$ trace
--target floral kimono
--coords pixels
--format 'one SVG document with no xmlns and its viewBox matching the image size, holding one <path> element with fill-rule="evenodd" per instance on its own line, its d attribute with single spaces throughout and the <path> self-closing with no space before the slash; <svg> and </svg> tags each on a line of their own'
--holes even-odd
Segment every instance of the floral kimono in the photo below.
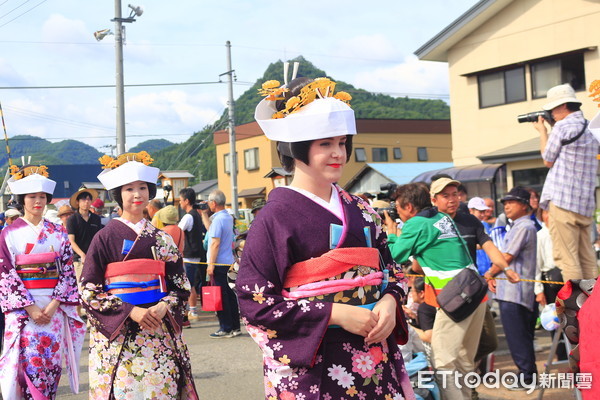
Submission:
<svg viewBox="0 0 600 400">
<path fill-rule="evenodd" d="M 289 188 L 277 188 L 270 193 L 268 202 L 254 221 L 249 232 L 236 283 L 241 313 L 251 336 L 263 351 L 265 392 L 267 400 L 358 399 L 415 399 L 397 343 L 406 340 L 406 322 L 399 302 L 404 293 L 404 279 L 388 251 L 381 220 L 368 204 L 335 186 L 343 213 L 343 220 L 308 197 Z M 367 346 L 363 337 L 333 326 L 328 326 L 333 302 L 371 308 L 384 295 L 389 293 L 397 299 L 397 327 L 387 340 Z M 375 262 L 362 263 L 360 252 L 375 257 Z"/>
<path fill-rule="evenodd" d="M 77 394 L 79 385 L 78 379 L 80 354 L 85 334 L 85 326 L 75 310 L 79 300 L 72 262 L 73 253 L 65 228 L 44 219 L 37 227 L 20 218 L 3 230 L 0 236 L 0 306 L 6 317 L 3 352 L 0 358 L 0 385 L 4 399 L 34 399 L 39 400 L 55 398 L 62 370 L 63 359 L 65 361 L 72 391 Z M 24 308 L 34 304 L 43 309 L 54 299 L 61 302 L 48 325 L 36 325 Z M 54 262 L 26 266 L 30 269 L 24 269 L 21 260 L 34 259 L 42 253 L 55 254 Z"/>
<path fill-rule="evenodd" d="M 97 399 L 198 399 L 192 378 L 189 354 L 181 335 L 181 328 L 184 310 L 184 303 L 189 295 L 190 286 L 183 270 L 182 259 L 171 237 L 164 232 L 157 229 L 144 219 L 137 224 L 118 218 L 111 221 L 93 239 L 87 254 L 81 277 L 81 294 L 91 325 L 89 367 L 90 398 Z M 123 261 L 126 256 L 128 260 L 145 259 L 157 259 L 165 262 L 164 280 L 166 285 L 164 296 L 160 301 L 167 303 L 168 309 L 161 327 L 153 332 L 144 330 L 129 317 L 134 305 L 107 291 L 106 271 L 109 264 Z M 153 304 L 147 304 L 139 307 L 148 307 Z"/>
</svg>

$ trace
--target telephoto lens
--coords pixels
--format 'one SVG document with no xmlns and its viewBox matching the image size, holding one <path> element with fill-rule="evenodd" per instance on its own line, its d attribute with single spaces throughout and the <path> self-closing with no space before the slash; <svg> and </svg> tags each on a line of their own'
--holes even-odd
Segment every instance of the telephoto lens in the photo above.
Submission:
<svg viewBox="0 0 600 400">
<path fill-rule="evenodd" d="M 551 122 L 553 120 L 551 115 L 549 111 L 543 110 L 520 115 L 519 114 L 517 118 L 519 123 L 532 122 L 537 122 L 539 116 L 542 116 L 546 121 Z"/>
</svg>

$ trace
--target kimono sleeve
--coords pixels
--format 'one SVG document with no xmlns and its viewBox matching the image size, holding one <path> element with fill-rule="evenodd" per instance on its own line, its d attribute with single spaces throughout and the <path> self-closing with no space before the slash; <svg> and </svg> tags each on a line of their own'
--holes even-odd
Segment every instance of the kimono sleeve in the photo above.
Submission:
<svg viewBox="0 0 600 400">
<path fill-rule="evenodd" d="M 119 333 L 121 328 L 126 321 L 134 306 L 130 303 L 124 302 L 118 297 L 109 293 L 105 292 L 103 288 L 106 265 L 112 261 L 109 255 L 110 248 L 104 243 L 103 234 L 96 234 L 94 237 L 86 255 L 80 282 L 81 287 L 80 292 L 82 303 L 86 309 L 91 324 L 110 340 L 113 340 Z"/>
<path fill-rule="evenodd" d="M 168 294 L 161 301 L 167 304 L 177 323 L 181 326 L 185 310 L 185 303 L 188 299 L 190 293 L 191 287 L 184 271 L 182 258 L 180 253 L 171 236 L 165 232 L 156 230 L 157 240 L 157 244 L 159 255 L 165 263 L 165 277 Z"/>
<path fill-rule="evenodd" d="M 5 228 L 0 236 L 0 307 L 3 312 L 8 312 L 26 307 L 35 304 L 33 297 L 24 285 L 17 273 L 13 263 L 14 256 L 10 251 L 7 244 L 9 230 Z"/>
<path fill-rule="evenodd" d="M 389 272 L 389 281 L 387 286 L 381 295 L 390 294 L 396 299 L 396 325 L 394 332 L 397 342 L 404 345 L 408 339 L 408 329 L 407 320 L 402 308 L 402 302 L 407 292 L 407 281 L 401 268 L 394 260 L 387 245 L 387 236 L 383 232 L 376 240 L 376 246 L 379 250 L 382 263 Z"/>
<path fill-rule="evenodd" d="M 305 299 L 295 300 L 286 299 L 282 295 L 284 275 L 290 266 L 289 242 L 302 240 L 283 233 L 272 224 L 265 223 L 265 219 L 259 218 L 253 222 L 245 247 L 236 283 L 240 310 L 249 333 L 263 351 L 266 357 L 291 367 L 313 367 L 317 352 L 328 327 L 332 307 L 332 303 L 316 301 L 310 301 Z"/>
<path fill-rule="evenodd" d="M 59 254 L 61 270 L 57 285 L 54 289 L 52 296 L 52 298 L 66 304 L 76 305 L 79 304 L 79 296 L 77 288 L 77 283 L 73 265 L 73 251 L 65 228 L 61 226 L 55 225 L 56 229 L 55 233 L 60 239 L 61 244 Z"/>
</svg>

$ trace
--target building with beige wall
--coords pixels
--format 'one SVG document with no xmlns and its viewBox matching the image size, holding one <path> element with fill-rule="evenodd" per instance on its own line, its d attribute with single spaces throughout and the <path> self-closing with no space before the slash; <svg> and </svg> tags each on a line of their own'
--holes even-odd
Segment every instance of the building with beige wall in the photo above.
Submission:
<svg viewBox="0 0 600 400">
<path fill-rule="evenodd" d="M 357 124 L 358 135 L 353 138 L 353 153 L 344 171 L 340 184 L 344 186 L 367 162 L 424 162 L 428 161 L 443 162 L 451 162 L 451 136 L 449 120 L 376 120 L 358 119 Z M 291 175 L 285 173 L 281 167 L 274 142 L 268 140 L 256 122 L 252 122 L 236 127 L 236 151 L 238 160 L 237 177 L 238 196 L 241 208 L 250 208 L 253 200 L 267 197 L 269 192 L 277 186 L 286 185 L 291 181 Z M 227 199 L 231 199 L 231 178 L 229 172 L 229 157 L 230 151 L 228 130 L 221 130 L 214 133 L 214 141 L 216 146 L 217 174 L 219 189 L 225 193 Z"/>
<path fill-rule="evenodd" d="M 517 115 L 542 109 L 548 88 L 567 82 L 575 88 L 579 100 L 583 102 L 582 109 L 587 118 L 591 119 L 598 110 L 587 94 L 587 89 L 592 81 L 600 78 L 600 69 L 598 21 L 600 17 L 600 0 L 481 0 L 414 53 L 422 60 L 447 62 L 449 66 L 453 161 L 457 166 L 481 163 L 506 162 L 508 187 L 518 184 L 543 181 L 546 172 L 539 151 L 539 135 L 530 123 L 517 123 Z"/>
</svg>

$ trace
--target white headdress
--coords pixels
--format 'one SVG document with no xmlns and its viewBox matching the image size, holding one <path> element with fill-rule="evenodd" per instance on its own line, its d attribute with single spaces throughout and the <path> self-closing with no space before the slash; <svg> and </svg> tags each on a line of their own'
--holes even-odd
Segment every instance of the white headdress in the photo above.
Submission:
<svg viewBox="0 0 600 400">
<path fill-rule="evenodd" d="M 109 190 L 137 181 L 141 181 L 156 184 L 159 173 L 159 168 L 148 166 L 154 161 L 147 152 L 143 151 L 138 153 L 126 153 L 119 156 L 115 159 L 109 156 L 103 156 L 100 161 L 105 169 L 98 176 L 98 178 L 105 188 Z"/>
<path fill-rule="evenodd" d="M 354 112 L 348 104 L 352 97 L 347 92 L 339 92 L 334 95 L 335 83 L 326 78 L 318 78 L 302 88 L 300 94 L 287 99 L 283 110 L 277 111 L 275 102 L 284 100 L 284 93 L 288 91 L 286 85 L 280 88 L 280 83 L 275 80 L 265 82 L 259 92 L 266 97 L 258 105 L 255 111 L 255 118 L 266 136 L 271 140 L 290 143 L 295 142 L 328 138 L 336 136 L 356 134 L 356 125 Z"/>
</svg>

